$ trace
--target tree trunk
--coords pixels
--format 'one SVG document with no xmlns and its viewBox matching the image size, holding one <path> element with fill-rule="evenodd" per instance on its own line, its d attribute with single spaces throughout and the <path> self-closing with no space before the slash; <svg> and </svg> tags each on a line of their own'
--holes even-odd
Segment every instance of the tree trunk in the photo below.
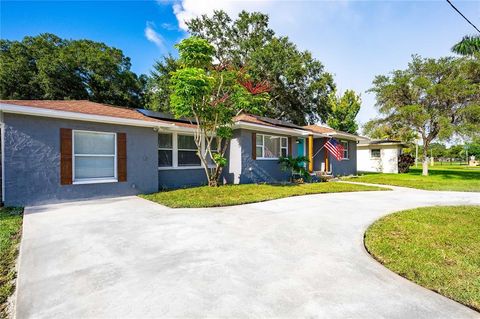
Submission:
<svg viewBox="0 0 480 319">
<path fill-rule="evenodd" d="M 429 164 L 428 151 L 429 144 L 426 142 L 424 142 L 423 145 L 423 158 L 422 175 L 424 176 L 428 176 L 428 168 Z"/>
<path fill-rule="evenodd" d="M 209 184 L 207 184 L 211 187 L 215 187 L 219 186 L 218 180 L 217 178 L 213 178 L 209 180 Z"/>
</svg>

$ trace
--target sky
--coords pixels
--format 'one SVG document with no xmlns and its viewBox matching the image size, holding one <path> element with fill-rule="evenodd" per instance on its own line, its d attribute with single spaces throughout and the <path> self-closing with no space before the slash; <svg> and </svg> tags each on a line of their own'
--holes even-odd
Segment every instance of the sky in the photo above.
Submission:
<svg viewBox="0 0 480 319">
<path fill-rule="evenodd" d="M 376 75 L 385 74 L 393 70 L 406 68 L 412 54 L 419 54 L 425 57 L 438 57 L 452 55 L 450 48 L 465 35 L 474 34 L 475 30 L 444 1 L 350 1 L 248 0 L 242 1 L 220 0 L 94 1 L 8 1 L 0 0 L 0 35 L 2 39 L 20 40 L 25 36 L 32 36 L 48 32 L 67 39 L 79 39 L 84 38 L 102 42 L 120 49 L 131 59 L 133 72 L 149 74 L 154 63 L 168 53 L 176 54 L 174 44 L 187 37 L 185 21 L 200 14 L 210 14 L 216 9 L 223 9 L 233 17 L 243 10 L 264 12 L 270 16 L 270 26 L 278 35 L 287 36 L 302 50 L 310 50 L 314 57 L 323 63 L 327 71 L 333 74 L 340 93 L 347 89 L 352 89 L 361 94 L 363 104 L 357 119 L 361 124 L 376 116 L 375 97 L 367 91 Z M 480 0 L 469 1 L 451 0 L 474 23 L 480 28 Z"/>
</svg>

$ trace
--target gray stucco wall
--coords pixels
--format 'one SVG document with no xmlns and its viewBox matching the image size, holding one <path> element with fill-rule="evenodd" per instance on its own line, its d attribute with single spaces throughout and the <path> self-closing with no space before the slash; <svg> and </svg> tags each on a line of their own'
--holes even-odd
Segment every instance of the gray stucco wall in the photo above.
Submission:
<svg viewBox="0 0 480 319">
<path fill-rule="evenodd" d="M 4 140 L 5 190 L 5 205 L 29 205 L 100 197 L 130 195 L 142 193 L 150 193 L 158 190 L 157 163 L 157 133 L 150 128 L 146 128 L 57 119 L 11 114 L 4 114 L 5 132 Z M 60 185 L 60 128 L 66 128 L 97 131 L 118 132 L 123 132 L 127 134 L 127 182 L 75 185 Z"/>
<path fill-rule="evenodd" d="M 314 141 L 313 146 L 313 153 L 315 156 L 313 159 L 313 163 L 314 163 L 313 167 L 314 171 L 320 171 L 321 169 L 321 165 L 324 161 L 325 152 L 325 148 L 322 148 L 324 144 L 325 139 L 323 138 L 314 138 L 313 141 Z M 322 149 L 320 150 L 321 147 Z"/>
<path fill-rule="evenodd" d="M 158 172 L 158 186 L 160 190 L 165 189 L 171 189 L 189 187 L 207 185 L 207 180 L 205 171 L 202 167 L 198 169 L 182 169 L 160 170 Z"/>
<path fill-rule="evenodd" d="M 237 162 L 238 158 L 228 162 L 231 165 L 225 175 L 228 175 L 231 182 L 238 183 L 260 183 L 264 182 L 271 183 L 275 183 L 288 181 L 290 173 L 282 171 L 278 160 L 271 160 L 259 159 L 253 160 L 252 155 L 252 135 L 253 131 L 241 129 L 236 131 L 234 137 L 235 142 L 230 144 L 232 152 L 229 154 L 235 154 L 233 147 L 240 147 L 240 150 L 236 152 L 241 154 L 240 163 Z M 296 156 L 296 143 L 292 147 L 292 156 Z M 255 132 L 259 134 L 272 134 L 270 133 Z M 279 135 L 283 136 L 289 137 L 285 135 Z"/>
<path fill-rule="evenodd" d="M 357 153 L 356 151 L 357 145 L 356 141 L 348 140 L 349 150 L 349 160 L 336 161 L 333 157 L 333 166 L 332 168 L 334 176 L 355 175 L 357 174 Z M 332 162 L 332 156 L 331 159 Z"/>
<path fill-rule="evenodd" d="M 348 140 L 349 148 L 349 159 L 347 160 L 337 161 L 332 155 L 328 154 L 330 164 L 332 168 L 332 172 L 334 176 L 351 175 L 355 175 L 357 172 L 357 158 L 356 160 L 357 152 L 356 153 L 357 146 L 357 142 L 353 140 Z M 325 148 L 323 147 L 314 158 L 314 171 L 320 171 L 322 164 L 324 161 L 325 152 L 326 152 Z M 325 142 L 325 138 L 314 138 L 314 154 L 323 146 Z M 347 139 L 336 139 L 340 141 Z"/>
</svg>

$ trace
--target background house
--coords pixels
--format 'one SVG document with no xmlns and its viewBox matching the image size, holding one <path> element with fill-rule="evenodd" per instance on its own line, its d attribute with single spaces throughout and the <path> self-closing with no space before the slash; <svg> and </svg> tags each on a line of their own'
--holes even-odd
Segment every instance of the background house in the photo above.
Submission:
<svg viewBox="0 0 480 319">
<path fill-rule="evenodd" d="M 398 173 L 398 158 L 402 151 L 404 144 L 399 141 L 393 140 L 372 140 L 365 138 L 357 145 L 357 167 L 358 171 L 370 172 L 393 173 Z"/>
</svg>

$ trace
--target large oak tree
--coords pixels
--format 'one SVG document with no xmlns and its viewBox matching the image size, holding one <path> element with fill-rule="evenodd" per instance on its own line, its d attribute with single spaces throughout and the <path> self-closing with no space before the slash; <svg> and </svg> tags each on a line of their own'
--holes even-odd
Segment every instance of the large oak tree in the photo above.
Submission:
<svg viewBox="0 0 480 319">
<path fill-rule="evenodd" d="M 388 75 L 381 75 L 376 77 L 371 90 L 376 96 L 378 110 L 384 116 L 379 120 L 392 126 L 409 128 L 421 137 L 423 144 L 423 175 L 428 175 L 428 157 L 430 144 L 437 139 L 447 139 L 456 134 L 472 136 L 478 136 L 480 129 L 480 83 L 476 80 L 480 69 L 480 60 L 448 57 L 437 59 L 426 59 L 414 55 L 406 70 L 397 70 Z"/>
<path fill-rule="evenodd" d="M 214 60 L 221 64 L 247 70 L 255 81 L 267 80 L 271 86 L 269 106 L 264 115 L 301 124 L 315 123 L 321 120 L 326 123 L 328 109 L 327 104 L 329 94 L 336 88 L 331 74 L 326 72 L 322 63 L 312 57 L 311 52 L 299 50 L 287 37 L 276 36 L 274 32 L 268 25 L 268 16 L 259 12 L 249 13 L 244 11 L 240 13 L 237 19 L 233 20 L 223 11 L 215 11 L 212 16 L 204 15 L 187 22 L 190 34 L 206 39 L 215 49 Z M 171 93 L 167 84 L 172 72 L 178 67 L 178 63 L 170 56 L 156 63 L 149 87 L 149 107 L 156 110 L 168 110 L 168 102 L 163 98 Z"/>
<path fill-rule="evenodd" d="M 19 41 L 0 40 L 0 99 L 87 99 L 92 101 L 132 107 L 142 107 L 144 90 L 146 76 L 138 76 L 130 70 L 131 64 L 129 58 L 124 56 L 122 51 L 102 43 L 88 40 L 68 40 L 60 38 L 52 34 L 45 33 L 32 37 L 28 36 Z"/>
</svg>

